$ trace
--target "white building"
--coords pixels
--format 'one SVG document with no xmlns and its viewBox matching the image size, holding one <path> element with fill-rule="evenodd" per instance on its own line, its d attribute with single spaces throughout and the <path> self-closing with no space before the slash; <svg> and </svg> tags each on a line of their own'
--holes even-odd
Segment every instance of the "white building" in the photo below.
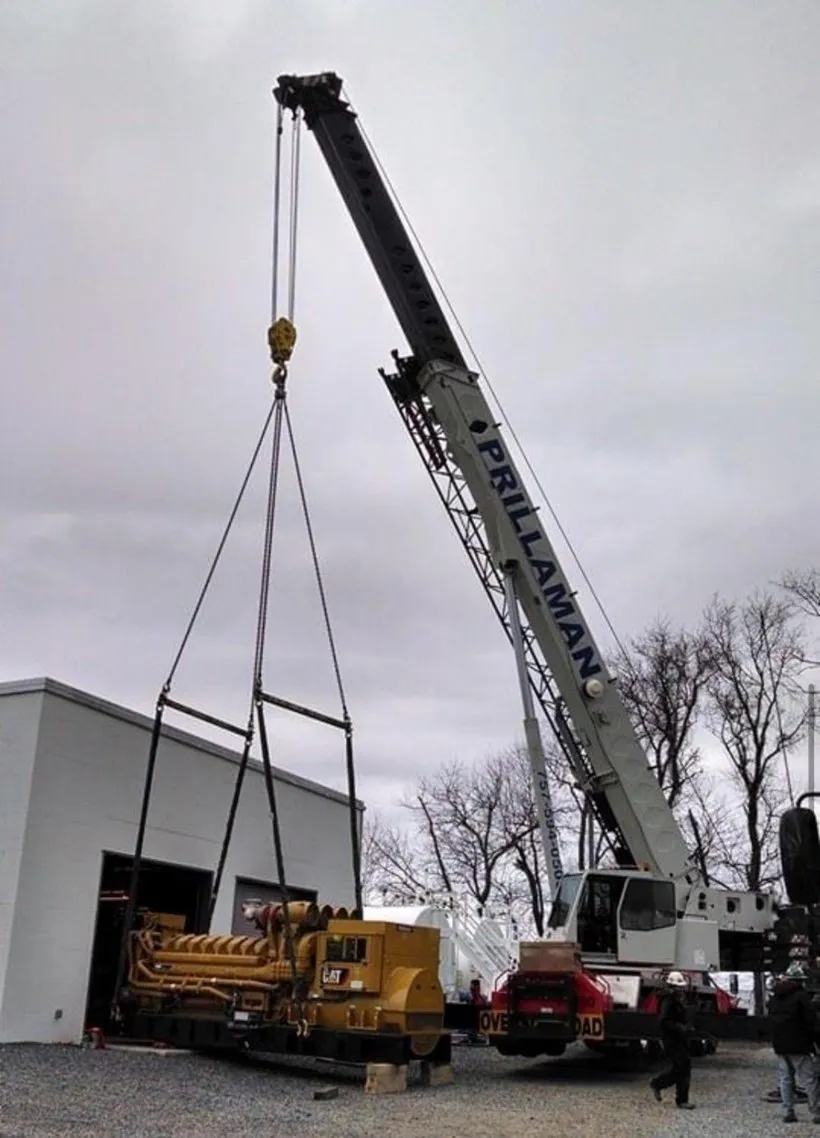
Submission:
<svg viewBox="0 0 820 1138">
<path fill-rule="evenodd" d="M 0 1041 L 72 1042 L 103 1018 L 111 997 L 153 720 L 46 678 L 0 684 Z M 187 928 L 202 928 L 238 768 L 239 754 L 172 727 L 163 727 L 144 845 L 138 905 L 186 916 Z M 347 796 L 297 776 L 276 769 L 275 786 L 281 820 L 288 889 L 296 896 L 351 907 L 354 897 Z M 271 824 L 261 767 L 255 762 L 248 769 L 212 926 L 215 931 L 249 931 L 241 919 L 240 902 L 249 895 L 272 899 L 277 893 Z"/>
</svg>

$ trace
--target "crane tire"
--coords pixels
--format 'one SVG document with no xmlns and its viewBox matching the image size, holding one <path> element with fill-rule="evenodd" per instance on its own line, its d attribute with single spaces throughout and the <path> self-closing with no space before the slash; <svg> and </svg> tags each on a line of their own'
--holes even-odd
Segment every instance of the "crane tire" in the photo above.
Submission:
<svg viewBox="0 0 820 1138">
<path fill-rule="evenodd" d="M 815 813 L 808 808 L 796 807 L 785 811 L 781 817 L 779 829 L 779 841 L 782 872 L 787 893 L 792 905 L 812 905 L 820 901 L 820 838 Z"/>
</svg>

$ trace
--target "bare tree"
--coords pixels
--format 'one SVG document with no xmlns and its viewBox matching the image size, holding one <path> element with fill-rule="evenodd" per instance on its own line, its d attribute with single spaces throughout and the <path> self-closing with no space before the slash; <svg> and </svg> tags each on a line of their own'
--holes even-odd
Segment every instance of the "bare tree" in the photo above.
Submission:
<svg viewBox="0 0 820 1138">
<path fill-rule="evenodd" d="M 362 877 L 365 896 L 373 902 L 402 905 L 413 903 L 430 892 L 450 891 L 451 883 L 448 878 L 442 879 L 438 873 L 438 866 L 422 836 L 399 825 L 389 823 L 376 814 L 366 814 L 362 844 Z"/>
<path fill-rule="evenodd" d="M 790 570 L 785 572 L 779 582 L 779 587 L 787 592 L 795 606 L 805 615 L 820 618 L 820 569 L 814 568 L 802 571 Z"/>
<path fill-rule="evenodd" d="M 472 764 L 447 763 L 431 775 L 421 777 L 400 803 L 406 812 L 407 824 L 388 824 L 377 816 L 367 818 L 363 843 L 364 878 L 367 895 L 385 903 L 404 904 L 418 901 L 433 893 L 467 893 L 482 911 L 499 905 L 515 913 L 542 934 L 549 897 L 529 759 L 525 747 L 517 746 Z M 571 775 L 557 746 L 546 744 L 546 756 L 555 813 L 565 852 L 570 847 L 577 829 L 578 809 Z"/>
<path fill-rule="evenodd" d="M 719 769 L 708 771 L 704 769 L 687 790 L 692 802 L 681 822 L 682 830 L 706 884 L 728 889 L 737 888 L 738 874 L 732 863 L 736 858 L 739 836 L 736 806 L 724 792 L 725 771 Z"/>
<path fill-rule="evenodd" d="M 804 717 L 797 695 L 799 673 L 805 657 L 803 637 L 792 603 L 769 593 L 760 593 L 737 605 L 715 598 L 706 610 L 705 619 L 712 654 L 713 670 L 708 685 L 710 726 L 721 745 L 737 795 L 742 818 L 740 841 L 724 852 L 725 865 L 737 884 L 753 891 L 771 886 L 779 876 L 776 847 L 779 815 L 785 804 L 788 778 L 787 754 L 803 733 Z"/>
<path fill-rule="evenodd" d="M 502 827 L 510 845 L 509 862 L 514 872 L 512 879 L 519 887 L 518 892 L 511 890 L 519 904 L 526 900 L 529 920 L 539 937 L 543 934 L 548 895 L 544 854 L 532 781 L 531 763 L 525 746 L 516 746 L 502 756 L 505 778 L 505 796 L 502 802 Z M 545 760 L 555 822 L 561 836 L 562 852 L 567 853 L 568 842 L 577 827 L 578 810 L 572 791 L 572 777 L 559 746 L 545 735 Z"/>
<path fill-rule="evenodd" d="M 708 686 L 714 671 L 713 646 L 706 629 L 702 625 L 694 629 L 673 628 L 667 619 L 659 618 L 616 655 L 614 663 L 620 689 L 637 734 L 706 883 L 722 877 L 723 852 L 732 848 L 730 814 L 716 804 L 713 781 L 706 767 L 697 738 L 704 722 Z"/>
<path fill-rule="evenodd" d="M 503 792 L 499 802 L 500 812 L 499 821 L 502 844 L 507 850 L 496 867 L 493 884 L 493 897 L 509 911 L 525 911 L 528 923 L 532 923 L 540 936 L 543 929 L 545 901 L 544 882 L 542 878 L 543 860 L 537 814 L 532 788 L 531 769 L 528 755 L 524 747 L 518 746 L 510 749 L 491 761 L 497 765 Z"/>
<path fill-rule="evenodd" d="M 803 571 L 788 570 L 778 583 L 780 588 L 786 592 L 792 604 L 801 615 L 812 618 L 820 619 L 820 569 L 814 568 Z M 810 660 L 807 656 L 804 662 L 807 666 L 815 667 L 820 666 L 820 661 L 817 657 L 818 650 L 816 644 Z"/>
<path fill-rule="evenodd" d="M 538 937 L 543 935 L 545 925 L 547 897 L 543 875 L 543 851 L 538 831 L 535 829 L 520 837 L 516 842 L 511 852 L 511 864 L 516 874 L 515 881 L 524 883 L 527 891 L 528 915 Z M 510 890 L 510 903 L 514 903 L 520 894 Z"/>
<path fill-rule="evenodd" d="M 689 788 L 699 775 L 702 767 L 700 751 L 693 741 L 693 733 L 702 712 L 702 701 L 713 667 L 711 640 L 702 629 L 691 631 L 671 628 L 667 620 L 659 619 L 619 654 L 615 661 L 618 684 L 636 730 L 670 806 L 674 809 L 684 802 Z"/>
<path fill-rule="evenodd" d="M 520 799 L 511 777 L 513 769 L 509 754 L 491 755 L 471 768 L 457 762 L 447 764 L 434 774 L 420 779 L 415 791 L 402 802 L 414 817 L 417 830 L 424 834 L 442 879 L 459 883 L 476 901 L 480 910 L 484 909 L 492 896 L 496 873 L 500 863 L 533 827 L 534 815 L 530 796 L 525 800 Z"/>
</svg>

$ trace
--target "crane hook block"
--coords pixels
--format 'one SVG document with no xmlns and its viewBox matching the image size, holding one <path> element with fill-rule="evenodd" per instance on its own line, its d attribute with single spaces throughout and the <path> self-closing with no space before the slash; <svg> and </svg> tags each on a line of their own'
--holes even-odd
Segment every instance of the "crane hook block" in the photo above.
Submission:
<svg viewBox="0 0 820 1138">
<path fill-rule="evenodd" d="M 268 340 L 272 362 L 277 365 L 283 365 L 290 360 L 296 341 L 297 335 L 295 327 L 291 321 L 285 317 L 279 317 L 271 326 L 268 331 Z"/>
</svg>

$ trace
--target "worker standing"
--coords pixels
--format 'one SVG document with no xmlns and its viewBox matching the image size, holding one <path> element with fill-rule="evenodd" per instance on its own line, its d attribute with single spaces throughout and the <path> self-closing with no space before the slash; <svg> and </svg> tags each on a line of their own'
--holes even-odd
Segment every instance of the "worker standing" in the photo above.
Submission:
<svg viewBox="0 0 820 1138">
<path fill-rule="evenodd" d="M 649 1082 L 656 1101 L 662 1101 L 661 1090 L 675 1085 L 676 1107 L 689 1110 L 694 1109 L 694 1104 L 689 1102 L 689 1095 L 691 1076 L 691 1060 L 687 1040 L 691 1030 L 688 1023 L 687 1010 L 683 999 L 687 986 L 687 980 L 681 972 L 671 971 L 666 978 L 666 989 L 661 998 L 659 1029 L 665 1055 L 669 1065 Z"/>
<path fill-rule="evenodd" d="M 796 1122 L 795 1103 L 796 1082 L 804 1087 L 807 1093 L 809 1107 L 814 1123 L 820 1123 L 820 1071 L 815 1045 L 820 1025 L 814 1005 L 804 986 L 807 974 L 803 964 L 793 962 L 776 985 L 768 1006 L 772 1032 L 772 1046 L 778 1058 L 778 1071 L 781 1101 L 784 1108 L 784 1122 Z"/>
<path fill-rule="evenodd" d="M 490 1001 L 484 994 L 481 989 L 481 978 L 473 978 L 470 982 L 469 997 L 469 1001 L 478 1009 L 490 1006 Z M 486 1036 L 477 1031 L 473 1030 L 468 1032 L 467 1041 L 470 1046 L 483 1046 L 487 1045 L 489 1041 Z M 476 1017 L 480 1014 L 477 1010 Z"/>
</svg>

